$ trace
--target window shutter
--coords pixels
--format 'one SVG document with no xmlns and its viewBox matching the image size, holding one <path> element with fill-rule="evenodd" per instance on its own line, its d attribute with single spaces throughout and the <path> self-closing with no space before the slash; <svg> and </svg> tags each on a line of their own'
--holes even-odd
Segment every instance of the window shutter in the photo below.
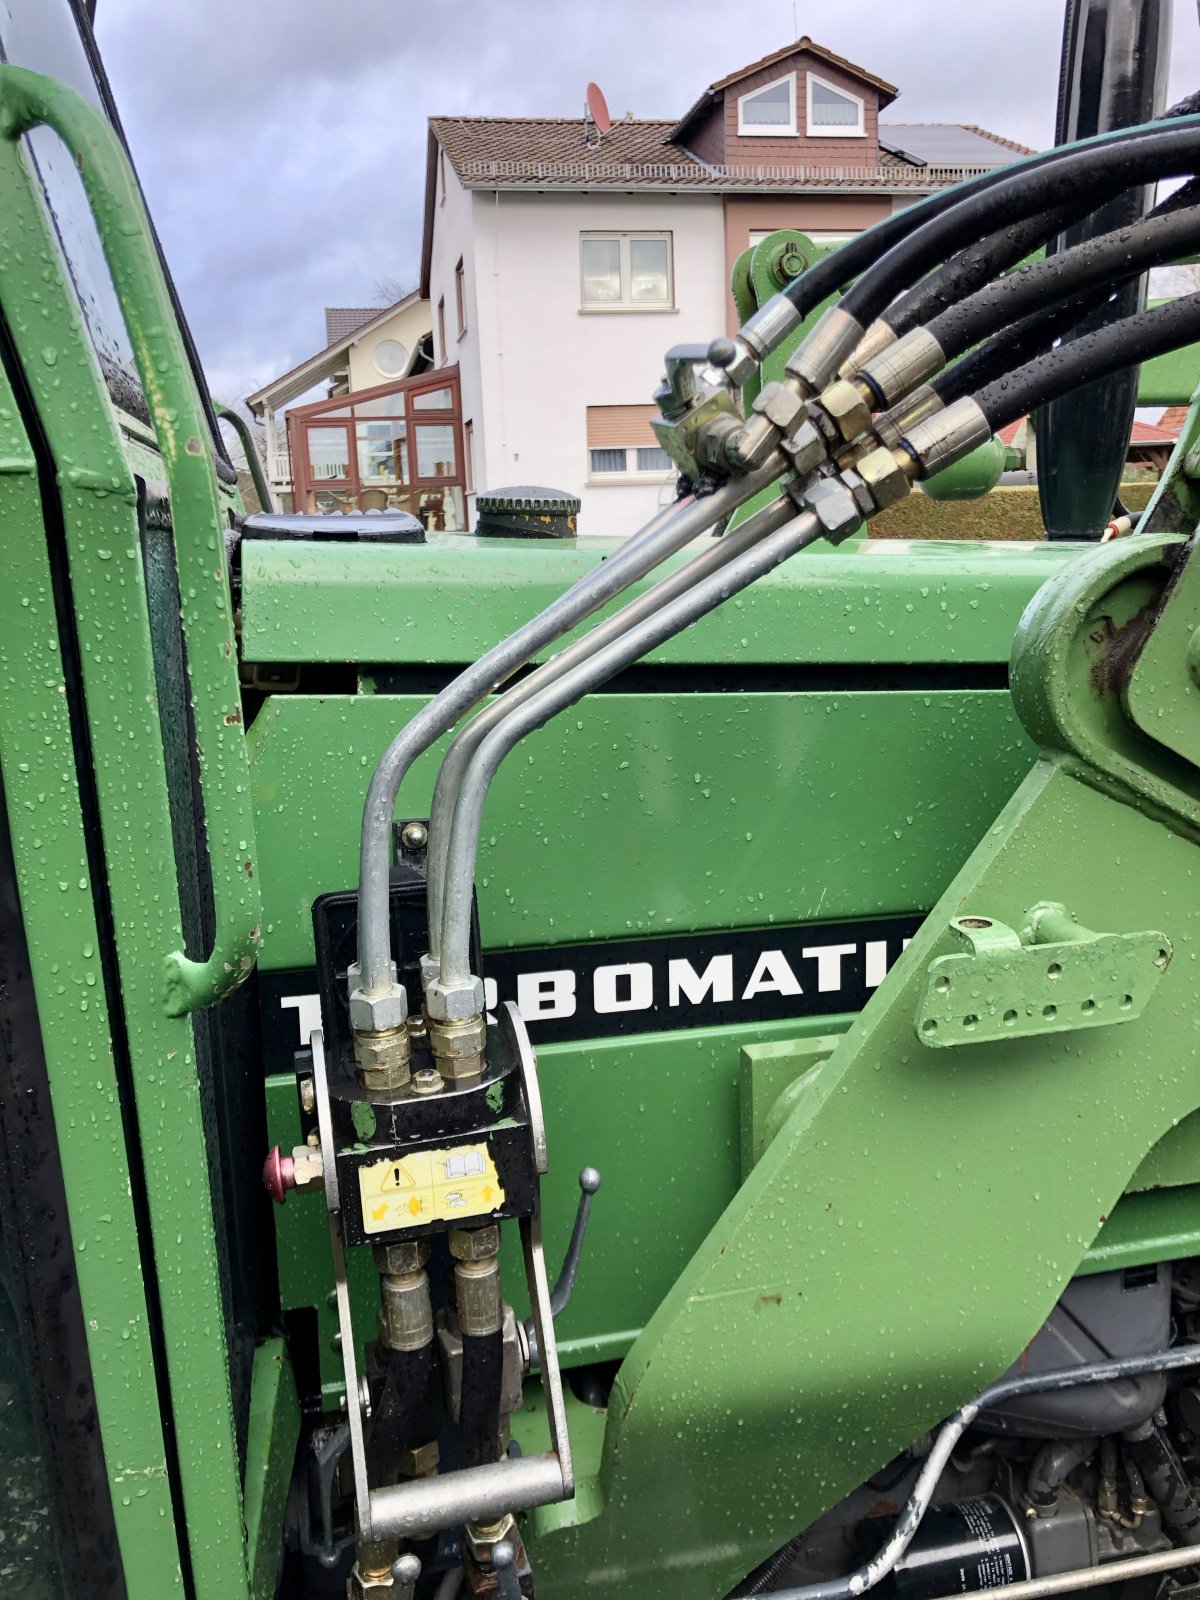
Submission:
<svg viewBox="0 0 1200 1600">
<path fill-rule="evenodd" d="M 628 405 L 591 406 L 587 407 L 587 441 L 589 448 L 600 448 L 657 444 L 656 439 L 650 426 L 650 419 L 658 413 L 653 405 L 635 404 Z"/>
</svg>

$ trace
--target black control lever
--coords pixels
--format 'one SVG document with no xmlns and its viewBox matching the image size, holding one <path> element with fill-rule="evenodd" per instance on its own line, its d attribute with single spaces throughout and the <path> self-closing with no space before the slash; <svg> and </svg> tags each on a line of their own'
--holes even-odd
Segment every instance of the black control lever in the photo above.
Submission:
<svg viewBox="0 0 1200 1600">
<path fill-rule="evenodd" d="M 570 1239 L 559 1276 L 551 1292 L 550 1300 L 552 1313 L 555 1318 L 569 1305 L 577 1280 L 593 1197 L 600 1187 L 601 1179 L 599 1172 L 594 1167 L 585 1167 L 579 1175 L 580 1198 Z M 528 1355 L 528 1370 L 532 1373 L 538 1369 L 540 1359 L 534 1322 L 530 1317 L 521 1324 Z"/>
<path fill-rule="evenodd" d="M 492 1550 L 492 1562 L 497 1580 L 500 1600 L 522 1600 L 519 1578 L 515 1567 L 516 1553 L 514 1546 L 508 1539 L 497 1541 Z"/>
</svg>

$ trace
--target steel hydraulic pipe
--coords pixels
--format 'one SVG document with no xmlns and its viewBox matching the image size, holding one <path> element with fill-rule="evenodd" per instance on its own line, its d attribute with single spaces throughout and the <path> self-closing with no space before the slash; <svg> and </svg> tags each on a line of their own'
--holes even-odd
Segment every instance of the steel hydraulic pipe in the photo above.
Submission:
<svg viewBox="0 0 1200 1600">
<path fill-rule="evenodd" d="M 794 503 L 783 495 L 710 544 L 668 576 L 554 656 L 482 710 L 457 734 L 441 763 L 431 806 L 428 859 L 428 920 L 431 958 L 439 960 L 446 863 L 453 817 L 464 771 L 485 736 L 515 709 L 558 678 L 712 572 L 716 572 L 796 514 Z"/>
<path fill-rule="evenodd" d="M 538 614 L 456 677 L 403 728 L 381 757 L 369 786 L 362 823 L 358 914 L 360 985 L 367 994 L 385 993 L 392 983 L 388 899 L 391 826 L 399 787 L 414 761 L 477 703 L 537 653 L 598 610 L 647 573 L 782 474 L 788 463 L 776 453 L 762 467 L 700 499 L 686 498 L 653 521 Z"/>
<path fill-rule="evenodd" d="M 483 739 L 463 779 L 452 827 L 445 877 L 440 979 L 447 984 L 468 981 L 470 975 L 469 944 L 471 896 L 475 861 L 483 813 L 491 781 L 504 758 L 521 739 L 647 653 L 722 604 L 800 550 L 822 537 L 824 530 L 814 513 L 805 512 L 681 594 L 556 680 L 518 708 Z"/>
<path fill-rule="evenodd" d="M 960 1408 L 942 1426 L 890 1536 L 871 1560 L 845 1577 L 774 1591 L 772 1600 L 855 1600 L 875 1587 L 896 1568 L 920 1526 L 947 1461 L 962 1436 L 983 1410 L 1019 1397 L 1166 1371 L 1176 1371 L 1200 1366 L 1200 1345 L 1187 1345 L 1143 1356 L 1119 1358 L 1002 1379 Z M 1039 1586 L 1056 1580 L 1033 1580 L 1000 1587 L 1005 1595 L 1014 1597 L 1058 1593 L 1058 1589 Z M 1178 1566 L 1200 1563 L 1200 1553 L 1193 1548 L 1186 1551 L 1161 1552 L 1179 1557 Z M 1095 1582 L 1110 1581 L 1125 1563 L 1111 1563 L 1092 1570 L 1108 1575 Z M 1073 1581 L 1062 1584 L 1063 1590 L 1091 1586 L 1077 1573 L 1060 1575 Z"/>
</svg>

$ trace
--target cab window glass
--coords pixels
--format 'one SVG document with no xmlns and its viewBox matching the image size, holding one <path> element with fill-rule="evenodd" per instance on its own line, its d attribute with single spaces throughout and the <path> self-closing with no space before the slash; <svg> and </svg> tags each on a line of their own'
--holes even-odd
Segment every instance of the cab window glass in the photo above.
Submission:
<svg viewBox="0 0 1200 1600">
<path fill-rule="evenodd" d="M 111 390 L 114 366 L 119 367 L 126 393 L 131 379 L 135 383 L 132 351 L 86 196 L 69 150 L 52 130 L 40 127 L 25 139 L 26 153 L 41 186 L 83 317 Z M 0 59 L 44 74 L 69 84 L 99 109 L 104 109 L 69 0 L 0 0 Z"/>
</svg>

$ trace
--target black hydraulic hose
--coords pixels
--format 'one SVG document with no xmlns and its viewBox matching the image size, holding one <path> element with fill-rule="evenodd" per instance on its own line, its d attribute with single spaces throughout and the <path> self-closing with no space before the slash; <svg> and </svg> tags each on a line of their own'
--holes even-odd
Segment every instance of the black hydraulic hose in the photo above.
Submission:
<svg viewBox="0 0 1200 1600">
<path fill-rule="evenodd" d="M 1091 210 L 1090 200 L 1033 215 L 1022 222 L 997 230 L 967 247 L 919 281 L 886 309 L 881 319 L 899 337 L 991 282 Z"/>
<path fill-rule="evenodd" d="M 462 1336 L 462 1365 L 459 1438 L 463 1468 L 495 1463 L 499 1458 L 500 1403 L 503 1371 L 503 1333 L 499 1330 L 490 1334 Z"/>
<path fill-rule="evenodd" d="M 1046 215 L 1031 217 L 1025 223 L 1002 229 L 969 246 L 930 273 L 888 307 L 882 319 L 899 337 L 977 290 L 1091 210 L 1090 202 L 1062 207 Z M 1146 221 L 1200 204 L 1200 179 L 1192 178 L 1148 213 Z M 1090 299 L 1085 309 L 1093 309 L 1103 297 Z"/>
<path fill-rule="evenodd" d="M 989 192 L 1014 176 L 1032 175 L 1063 155 L 1063 150 L 1050 150 L 1012 167 L 1000 168 L 933 194 L 871 227 L 819 261 L 785 287 L 782 293 L 805 316 L 830 295 L 838 292 L 892 248 L 931 221 L 968 200 L 986 197 Z M 1100 135 L 1081 145 L 1081 149 L 1109 149 L 1114 142 L 1129 143 L 1158 135 L 1158 122 L 1117 134 Z M 1166 115 L 1177 119 L 1193 113 L 1174 109 Z M 946 260 L 945 252 L 938 260 Z"/>
<path fill-rule="evenodd" d="M 432 1340 L 415 1351 L 404 1351 L 382 1347 L 386 1363 L 382 1387 L 374 1407 L 366 1442 L 368 1468 L 371 1481 L 382 1484 L 394 1484 L 400 1475 L 406 1452 L 436 1441 L 441 1430 L 440 1388 Z"/>
<path fill-rule="evenodd" d="M 1154 216 L 1095 237 L 1072 248 L 1013 271 L 937 315 L 926 326 L 950 360 L 1009 324 L 1044 306 L 1128 281 L 1150 268 L 1166 264 L 1200 248 L 1200 206 Z"/>
<path fill-rule="evenodd" d="M 993 432 L 1041 405 L 1086 384 L 1200 339 L 1200 292 L 1139 313 L 1085 335 L 1064 346 L 1052 350 L 982 387 L 974 397 Z"/>
<path fill-rule="evenodd" d="M 1049 1510 L 1057 1505 L 1059 1492 L 1070 1473 L 1089 1459 L 1095 1452 L 1099 1441 L 1095 1436 L 1076 1439 L 1049 1441 L 1039 1450 L 1030 1467 L 1026 1483 L 1026 1491 L 1031 1504 L 1040 1509 Z"/>
<path fill-rule="evenodd" d="M 1098 303 L 1094 295 L 1066 301 L 1028 316 L 965 354 L 930 381 L 930 386 L 945 405 L 976 391 L 1050 349 L 1054 343 Z"/>
<path fill-rule="evenodd" d="M 1200 1509 L 1183 1468 L 1170 1442 L 1151 1419 L 1124 1432 L 1122 1437 L 1129 1456 L 1143 1474 L 1147 1489 L 1158 1505 L 1163 1521 L 1181 1543 L 1191 1546 L 1200 1545 Z"/>
<path fill-rule="evenodd" d="M 1034 312 L 961 357 L 932 380 L 930 385 L 946 406 L 1041 354 L 1109 296 L 1106 288 Z M 1147 220 L 1200 204 L 1200 178 L 1195 178 L 1179 188 L 1147 214 Z M 890 324 L 892 313 L 890 308 L 886 316 Z M 1200 94 L 1194 98 L 1200 106 Z"/>
<path fill-rule="evenodd" d="M 1028 165 L 1010 173 L 982 193 L 975 191 L 908 234 L 869 267 L 844 294 L 838 307 L 866 328 L 900 291 L 912 284 L 937 263 L 956 252 L 981 231 L 1020 221 L 1032 215 L 1085 197 L 1095 205 L 1121 191 L 1162 178 L 1194 175 L 1200 164 L 1200 125 L 1178 122 L 1091 145 L 1068 146 L 1049 154 L 1039 166 Z"/>
</svg>

